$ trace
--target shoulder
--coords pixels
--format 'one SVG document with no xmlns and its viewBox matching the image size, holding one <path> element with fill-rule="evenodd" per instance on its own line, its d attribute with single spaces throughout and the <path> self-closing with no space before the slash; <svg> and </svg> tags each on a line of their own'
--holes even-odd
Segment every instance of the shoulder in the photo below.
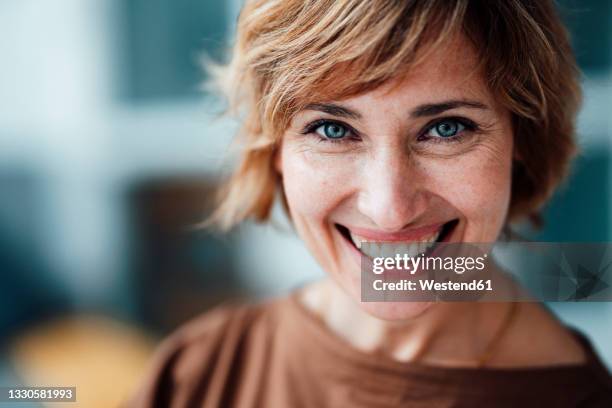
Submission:
<svg viewBox="0 0 612 408">
<path fill-rule="evenodd" d="M 584 370 L 584 374 L 589 373 L 591 384 L 600 384 L 607 390 L 608 396 L 612 395 L 612 378 L 609 371 L 600 358 L 597 352 L 587 337 L 575 328 L 569 327 L 560 321 L 544 305 L 537 303 L 521 303 L 522 312 L 516 321 L 512 331 L 504 340 L 499 354 L 493 365 L 504 368 L 513 367 L 530 367 L 535 369 L 548 368 L 580 368 Z"/>
<path fill-rule="evenodd" d="M 130 406 L 147 407 L 170 406 L 178 401 L 186 402 L 192 400 L 199 393 L 205 393 L 207 389 L 216 387 L 220 393 L 235 372 L 239 357 L 241 365 L 245 365 L 244 355 L 260 354 L 265 352 L 275 324 L 275 306 L 278 300 L 254 305 L 225 305 L 216 308 L 195 318 L 182 326 L 160 344 L 152 360 L 146 376 Z"/>
<path fill-rule="evenodd" d="M 520 366 L 543 366 L 576 365 L 584 364 L 588 359 L 587 350 L 570 330 L 564 325 L 542 304 L 536 302 L 532 303 L 526 302 L 520 304 L 520 312 L 514 324 L 513 330 L 509 334 L 505 340 L 505 356 L 512 364 Z"/>
</svg>

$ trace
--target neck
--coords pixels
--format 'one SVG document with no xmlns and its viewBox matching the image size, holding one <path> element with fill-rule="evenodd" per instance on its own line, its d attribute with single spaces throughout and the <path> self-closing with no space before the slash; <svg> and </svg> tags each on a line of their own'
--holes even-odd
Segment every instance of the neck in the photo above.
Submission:
<svg viewBox="0 0 612 408">
<path fill-rule="evenodd" d="M 387 321 L 379 319 L 368 314 L 334 282 L 329 278 L 305 288 L 301 299 L 305 306 L 320 317 L 332 331 L 358 349 L 367 352 L 386 356 L 399 361 L 448 366 L 477 366 L 480 357 L 486 350 L 489 342 L 494 336 L 509 309 L 508 303 L 482 303 L 474 302 L 436 303 L 416 317 L 399 321 Z"/>
</svg>

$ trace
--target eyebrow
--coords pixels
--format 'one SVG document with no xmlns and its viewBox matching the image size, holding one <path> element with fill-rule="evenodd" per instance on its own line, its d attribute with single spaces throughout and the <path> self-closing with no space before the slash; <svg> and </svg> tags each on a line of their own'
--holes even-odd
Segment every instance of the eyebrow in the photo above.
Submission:
<svg viewBox="0 0 612 408">
<path fill-rule="evenodd" d="M 424 104 L 417 107 L 411 112 L 411 117 L 421 117 L 432 116 L 437 115 L 446 111 L 462 107 L 477 109 L 487 110 L 490 108 L 481 102 L 469 100 L 451 100 L 443 102 L 430 104 Z"/>
<path fill-rule="evenodd" d="M 323 112 L 335 116 L 353 119 L 359 119 L 363 116 L 358 112 L 349 108 L 337 104 L 331 103 L 313 103 L 306 105 L 305 110 L 311 110 Z"/>
<path fill-rule="evenodd" d="M 421 117 L 432 116 L 440 114 L 446 111 L 462 107 L 485 110 L 489 110 L 489 107 L 481 102 L 470 100 L 450 100 L 442 102 L 429 104 L 421 104 L 411 111 L 411 116 L 416 118 Z M 361 119 L 362 115 L 358 111 L 333 103 L 310 103 L 303 109 L 318 111 L 326 113 L 335 116 L 353 119 Z"/>
</svg>

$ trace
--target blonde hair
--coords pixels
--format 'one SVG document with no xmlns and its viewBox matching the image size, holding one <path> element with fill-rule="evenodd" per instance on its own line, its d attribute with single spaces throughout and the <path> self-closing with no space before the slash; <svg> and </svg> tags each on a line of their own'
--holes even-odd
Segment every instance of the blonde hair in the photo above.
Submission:
<svg viewBox="0 0 612 408">
<path fill-rule="evenodd" d="M 222 191 L 220 203 L 210 220 L 225 230 L 250 217 L 262 222 L 268 219 L 277 193 L 280 189 L 279 176 L 274 169 L 274 158 L 278 143 L 293 115 L 310 102 L 345 98 L 369 91 L 392 79 L 401 79 L 417 61 L 417 57 L 460 31 L 470 40 L 477 52 L 489 89 L 511 113 L 518 161 L 514 163 L 509 220 L 527 216 L 535 219 L 540 208 L 563 178 L 576 148 L 574 140 L 574 123 L 580 100 L 577 69 L 566 32 L 551 2 L 546 0 L 247 0 L 239 16 L 236 40 L 230 63 L 212 68 L 213 77 L 228 102 L 228 112 L 239 115 L 242 125 L 238 135 L 242 149 L 237 166 Z"/>
</svg>

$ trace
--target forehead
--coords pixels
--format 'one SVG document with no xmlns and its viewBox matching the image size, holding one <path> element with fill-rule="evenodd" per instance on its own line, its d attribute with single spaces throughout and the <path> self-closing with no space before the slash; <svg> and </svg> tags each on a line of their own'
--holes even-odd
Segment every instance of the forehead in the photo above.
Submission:
<svg viewBox="0 0 612 408">
<path fill-rule="evenodd" d="M 493 96 L 489 91 L 474 46 L 462 35 L 456 35 L 441 43 L 425 48 L 416 55 L 416 63 L 380 86 L 357 95 L 338 99 L 351 105 L 370 106 L 374 103 L 378 104 L 383 103 L 393 106 L 399 105 L 404 106 L 437 102 L 443 100 L 477 99 L 493 107 L 495 103 Z"/>
</svg>

